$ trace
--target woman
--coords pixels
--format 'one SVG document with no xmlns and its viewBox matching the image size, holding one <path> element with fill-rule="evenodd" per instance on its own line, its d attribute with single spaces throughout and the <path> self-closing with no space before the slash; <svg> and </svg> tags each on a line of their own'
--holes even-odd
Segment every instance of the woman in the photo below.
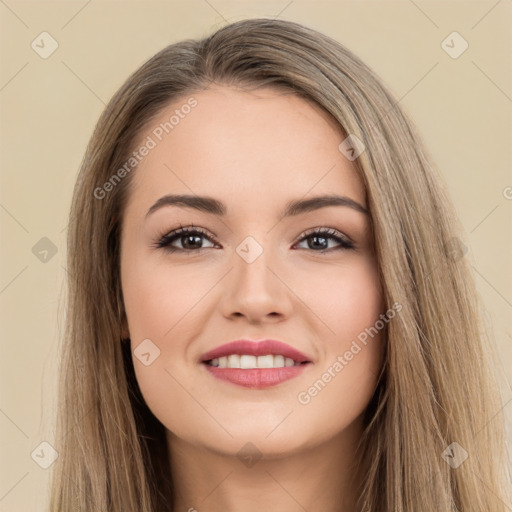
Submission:
<svg viewBox="0 0 512 512">
<path fill-rule="evenodd" d="M 62 374 L 62 389 L 51 510 L 110 511 L 244 510 L 411 511 L 506 511 L 504 445 L 499 396 L 488 357 L 492 352 L 481 325 L 481 308 L 464 254 L 461 226 L 414 128 L 376 75 L 344 46 L 311 29 L 292 22 L 252 18 L 228 25 L 202 41 L 185 41 L 166 47 L 137 70 L 111 99 L 91 138 L 75 188 L 68 237 L 69 304 Z"/>
</svg>

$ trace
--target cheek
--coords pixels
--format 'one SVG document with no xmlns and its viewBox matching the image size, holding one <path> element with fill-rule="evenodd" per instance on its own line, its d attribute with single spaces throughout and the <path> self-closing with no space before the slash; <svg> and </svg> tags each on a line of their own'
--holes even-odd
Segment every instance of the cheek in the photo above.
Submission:
<svg viewBox="0 0 512 512">
<path fill-rule="evenodd" d="M 317 281 L 320 288 L 316 287 L 308 299 L 312 310 L 318 313 L 327 329 L 321 329 L 325 334 L 321 348 L 321 363 L 305 385 L 296 396 L 297 402 L 306 414 L 320 423 L 324 422 L 324 429 L 334 431 L 342 429 L 363 412 L 373 394 L 383 360 L 387 323 L 381 320 L 381 315 L 386 312 L 377 270 L 373 260 L 369 258 L 359 260 L 357 264 L 333 269 L 328 280 L 324 278 Z"/>
<path fill-rule="evenodd" d="M 187 347 L 200 321 L 197 315 L 204 315 L 207 302 L 204 297 L 219 279 L 212 272 L 202 273 L 201 278 L 191 264 L 170 266 L 167 262 L 157 262 L 141 257 L 125 261 L 122 276 L 123 295 L 131 341 L 132 360 L 138 385 L 146 403 L 155 416 L 169 428 L 179 431 L 180 423 L 172 413 L 177 408 L 183 411 L 194 405 L 187 392 L 200 396 L 201 390 L 195 390 L 194 383 L 185 379 L 193 368 L 188 368 Z M 139 359 L 138 355 L 150 354 Z"/>
<path fill-rule="evenodd" d="M 340 280 L 339 289 L 336 294 L 336 298 L 332 296 L 332 301 L 335 305 L 330 312 L 330 318 L 334 326 L 338 340 L 352 340 L 359 336 L 379 319 L 379 315 L 384 312 L 384 304 L 380 285 L 376 269 L 369 260 L 362 260 L 360 265 L 356 266 Z"/>
<path fill-rule="evenodd" d="M 335 354 L 318 370 L 298 393 L 296 397 L 297 417 L 301 422 L 307 422 L 311 432 L 317 432 L 322 437 L 327 439 L 343 431 L 364 413 L 375 391 L 379 369 L 381 364 L 381 348 L 385 342 L 382 332 L 372 340 L 372 346 L 353 345 L 351 349 L 345 350 Z"/>
<path fill-rule="evenodd" d="M 194 308 L 216 281 L 211 271 L 206 279 L 199 279 L 192 269 L 181 266 L 172 267 L 164 262 L 150 265 L 148 261 L 141 261 L 137 263 L 127 263 L 125 275 L 122 283 L 124 300 L 132 341 L 148 338 L 162 341 L 172 335 L 173 330 L 178 327 L 181 320 L 194 312 Z"/>
<path fill-rule="evenodd" d="M 322 342 L 321 349 L 327 352 L 343 350 L 345 346 L 367 328 L 373 325 L 384 310 L 382 291 L 376 266 L 372 257 L 363 257 L 359 255 L 341 264 L 327 266 L 319 272 L 310 272 L 311 278 L 305 280 L 302 275 L 297 278 L 301 282 L 295 281 L 294 286 L 307 308 L 317 316 L 321 324 Z"/>
</svg>

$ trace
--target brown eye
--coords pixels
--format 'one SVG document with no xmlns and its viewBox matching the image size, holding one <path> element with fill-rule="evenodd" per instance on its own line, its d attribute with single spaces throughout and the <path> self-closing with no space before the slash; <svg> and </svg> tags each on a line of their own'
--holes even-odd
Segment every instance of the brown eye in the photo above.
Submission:
<svg viewBox="0 0 512 512">
<path fill-rule="evenodd" d="M 299 242 L 307 241 L 307 249 L 313 250 L 315 252 L 319 252 L 344 249 L 354 249 L 354 244 L 344 235 L 337 231 L 329 228 L 330 229 L 315 229 L 302 236 Z M 340 247 L 329 247 L 329 239 L 335 241 Z"/>
<path fill-rule="evenodd" d="M 203 231 L 197 228 L 184 228 L 182 227 L 163 236 L 156 245 L 156 247 L 161 248 L 168 252 L 197 252 L 208 247 L 203 247 L 203 239 L 211 240 Z M 174 242 L 179 242 L 182 247 L 176 247 Z"/>
</svg>

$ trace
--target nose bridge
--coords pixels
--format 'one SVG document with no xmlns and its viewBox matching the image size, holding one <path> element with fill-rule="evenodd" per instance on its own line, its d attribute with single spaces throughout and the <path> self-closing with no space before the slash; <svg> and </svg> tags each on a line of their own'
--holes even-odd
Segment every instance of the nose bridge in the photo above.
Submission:
<svg viewBox="0 0 512 512">
<path fill-rule="evenodd" d="M 241 313 L 249 317 L 256 317 L 278 312 L 285 312 L 288 301 L 286 297 L 286 288 L 277 276 L 279 265 L 277 258 L 278 251 L 269 246 L 269 237 L 264 238 L 267 243 L 263 245 L 263 234 L 258 235 L 262 241 L 257 240 L 255 236 L 249 235 L 237 246 L 233 255 L 233 270 L 228 281 L 228 288 L 223 300 L 226 314 Z"/>
<path fill-rule="evenodd" d="M 260 234 L 257 239 L 252 235 L 247 236 L 236 248 L 234 256 L 234 278 L 237 282 L 238 286 L 244 285 L 254 289 L 260 288 L 265 289 L 269 286 L 272 286 L 269 278 L 271 274 L 268 267 L 272 268 L 272 261 L 274 252 L 268 242 L 268 237 L 264 237 Z"/>
</svg>

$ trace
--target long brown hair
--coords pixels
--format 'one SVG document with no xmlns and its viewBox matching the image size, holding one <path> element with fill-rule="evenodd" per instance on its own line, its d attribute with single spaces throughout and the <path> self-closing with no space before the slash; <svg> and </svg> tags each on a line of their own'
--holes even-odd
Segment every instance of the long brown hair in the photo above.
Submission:
<svg viewBox="0 0 512 512">
<path fill-rule="evenodd" d="M 382 378 L 367 412 L 367 424 L 361 443 L 361 467 L 365 468 L 359 508 L 367 512 L 458 511 L 505 512 L 505 449 L 500 397 L 492 369 L 492 347 L 483 322 L 483 310 L 465 252 L 463 232 L 442 182 L 415 129 L 396 100 L 379 79 L 359 58 L 335 40 L 294 22 L 266 19 L 249 19 L 229 24 L 203 40 L 187 40 L 166 46 L 132 74 L 112 98 L 100 118 L 86 150 L 73 195 L 68 234 L 68 283 L 66 329 L 63 345 L 56 447 L 60 455 L 54 467 L 50 508 L 52 512 L 161 512 L 172 509 L 173 489 L 163 425 L 150 413 L 138 389 L 128 344 L 121 341 L 124 312 L 120 276 L 120 227 L 134 169 L 112 179 L 129 159 L 141 130 L 169 103 L 206 88 L 213 82 L 246 88 L 268 86 L 283 88 L 317 103 L 335 118 L 346 135 L 355 135 L 367 148 L 354 162 L 366 187 L 379 270 L 387 305 L 399 302 L 403 310 L 389 324 Z"/>
</svg>

